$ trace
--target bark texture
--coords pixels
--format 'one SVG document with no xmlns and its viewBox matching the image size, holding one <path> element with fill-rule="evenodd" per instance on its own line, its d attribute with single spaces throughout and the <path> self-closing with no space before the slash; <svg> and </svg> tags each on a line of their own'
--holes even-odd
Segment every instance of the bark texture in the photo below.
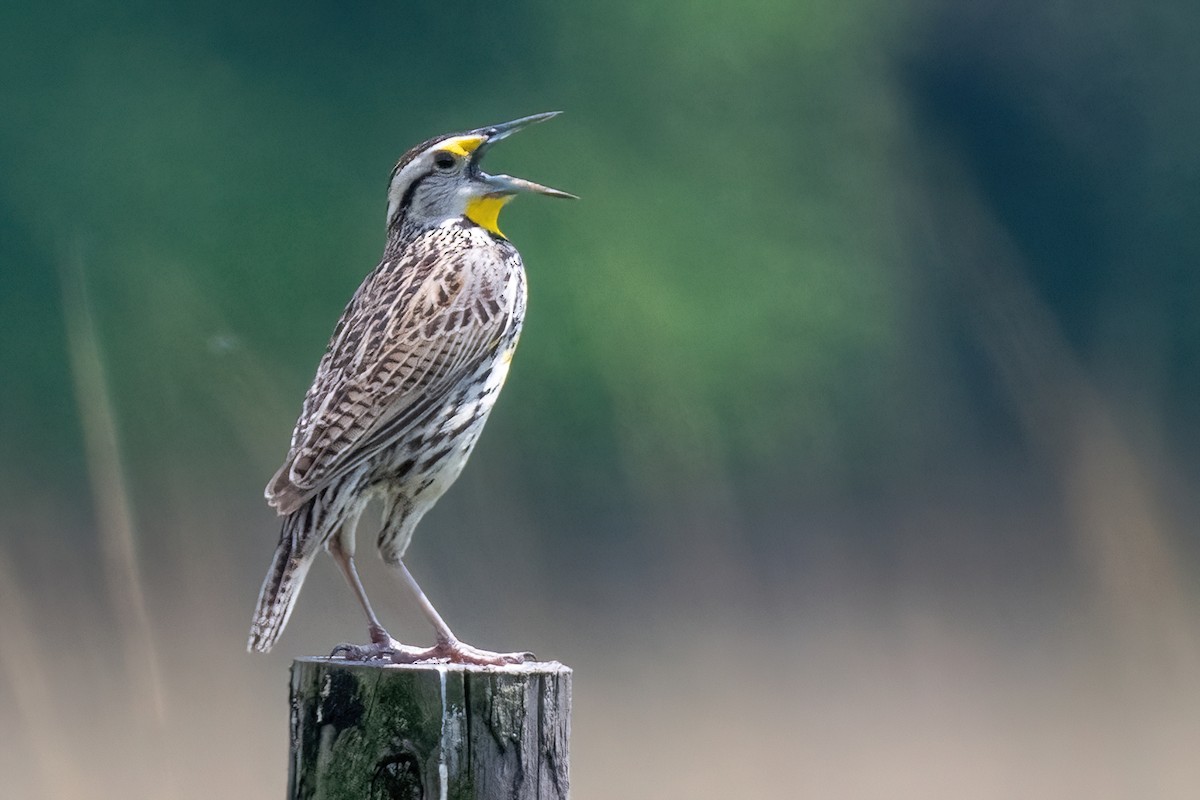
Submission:
<svg viewBox="0 0 1200 800">
<path fill-rule="evenodd" d="M 296 659 L 292 667 L 289 796 L 292 800 L 562 800 L 568 799 L 568 745 L 570 726 L 571 669 L 555 662 L 499 667 L 452 665 L 378 665 L 317 658 Z"/>
</svg>

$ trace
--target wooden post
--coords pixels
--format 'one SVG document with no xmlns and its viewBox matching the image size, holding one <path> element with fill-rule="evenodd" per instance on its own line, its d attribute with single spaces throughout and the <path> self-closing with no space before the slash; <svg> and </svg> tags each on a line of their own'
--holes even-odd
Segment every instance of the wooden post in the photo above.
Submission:
<svg viewBox="0 0 1200 800">
<path fill-rule="evenodd" d="M 481 667 L 451 664 L 381 665 L 324 658 L 300 658 L 292 666 L 289 796 L 290 800 L 566 800 L 568 796 L 568 744 L 570 724 L 571 669 L 555 662 L 499 667 Z"/>
</svg>

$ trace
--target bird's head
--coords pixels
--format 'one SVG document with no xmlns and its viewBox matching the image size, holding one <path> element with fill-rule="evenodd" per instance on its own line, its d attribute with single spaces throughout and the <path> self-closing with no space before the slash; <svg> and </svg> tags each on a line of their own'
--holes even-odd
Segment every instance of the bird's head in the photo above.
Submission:
<svg viewBox="0 0 1200 800">
<path fill-rule="evenodd" d="M 528 126 L 555 117 L 560 112 L 548 112 L 465 132 L 435 137 L 412 148 L 400 159 L 392 173 L 388 194 L 387 226 L 389 231 L 405 228 L 418 229 L 435 226 L 447 220 L 465 216 L 482 227 L 501 237 L 497 221 L 500 209 L 519 192 L 532 192 L 560 198 L 575 198 L 571 194 L 509 175 L 491 175 L 482 171 L 480 163 L 485 152 L 495 143 Z"/>
</svg>

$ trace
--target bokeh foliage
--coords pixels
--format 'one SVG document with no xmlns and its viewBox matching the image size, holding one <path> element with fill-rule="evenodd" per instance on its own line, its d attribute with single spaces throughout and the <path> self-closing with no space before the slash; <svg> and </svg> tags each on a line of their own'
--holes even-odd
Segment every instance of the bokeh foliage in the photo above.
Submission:
<svg viewBox="0 0 1200 800">
<path fill-rule="evenodd" d="M 378 256 L 383 180 L 394 156 L 419 137 L 558 106 L 568 115 L 494 153 L 495 166 L 566 186 L 585 197 L 576 207 L 524 201 L 506 215 L 505 228 L 527 253 L 534 308 L 501 425 L 526 466 L 564 491 L 622 496 L 621 473 L 650 489 L 688 467 L 697 452 L 763 478 L 782 469 L 837 476 L 902 449 L 892 415 L 878 406 L 910 369 L 909 292 L 889 186 L 900 177 L 886 134 L 902 122 L 881 80 L 889 32 L 878 27 L 883 5 L 820 8 L 801 15 L 785 3 L 747 14 L 716 4 L 663 4 L 568 11 L 554 4 L 402 12 L 381 3 L 358 8 L 181 4 L 170 8 L 82 3 L 55 17 L 15 6 L 5 11 L 6 123 L 0 152 L 6 179 L 6 330 L 33 333 L 36 345 L 5 348 L 5 373 L 26 376 L 10 416 L 59 423 L 15 427 L 16 448 L 56 465 L 77 445 L 55 311 L 62 264 L 77 263 L 92 297 L 133 459 L 160 462 L 182 447 L 197 456 L 179 468 L 200 468 L 226 457 L 230 407 L 220 408 L 222 361 L 244 351 L 280 369 L 271 376 L 281 399 L 295 405 L 339 307 Z M 623 32 L 608 39 L 589 35 L 599 25 Z M 272 424 L 281 439 L 290 419 Z M 33 431 L 57 429 L 50 442 Z"/>
<path fill-rule="evenodd" d="M 333 319 L 380 251 L 383 183 L 394 156 L 421 137 L 554 107 L 568 113 L 493 153 L 491 166 L 564 186 L 585 198 L 573 205 L 524 200 L 506 214 L 505 229 L 527 254 L 533 306 L 519 361 L 479 460 L 519 477 L 513 486 L 563 525 L 576 515 L 610 529 L 630 507 L 666 509 L 719 488 L 753 513 L 800 494 L 821 502 L 905 492 L 914 475 L 956 473 L 966 452 L 1021 468 L 1018 426 L 1001 383 L 983 367 L 954 270 L 935 266 L 954 192 L 940 193 L 928 165 L 949 158 L 1006 235 L 1077 356 L 1133 415 L 1184 434 L 1175 457 L 1195 463 L 1197 347 L 1195 253 L 1196 158 L 1189 134 L 1200 126 L 1185 89 L 1200 72 L 1184 34 L 1195 26 L 1183 3 L 1082 22 L 1068 10 L 925 4 L 649 3 L 572 8 L 551 2 L 419 9 L 387 5 L 71 3 L 55 14 L 17 3 L 3 9 L 4 116 L 0 127 L 4 348 L 6 446 L 23 455 L 13 480 L 79 488 L 79 439 L 61 329 L 62 280 L 82 280 L 94 311 L 127 458 L 146 497 L 160 495 L 164 475 L 238 488 L 269 474 Z"/>
</svg>

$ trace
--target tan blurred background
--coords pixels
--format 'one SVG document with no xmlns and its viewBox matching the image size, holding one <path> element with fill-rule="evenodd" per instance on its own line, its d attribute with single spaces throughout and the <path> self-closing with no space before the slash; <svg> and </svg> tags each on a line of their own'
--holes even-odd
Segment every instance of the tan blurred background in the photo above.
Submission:
<svg viewBox="0 0 1200 800">
<path fill-rule="evenodd" d="M 1200 612 L 1197 480 L 1200 476 L 1200 150 L 1200 12 L 1193 3 L 920 2 L 760 3 L 629 2 L 580 8 L 546 1 L 413 8 L 397 3 L 67 2 L 0 6 L 0 796 L 18 798 L 263 798 L 284 793 L 289 659 L 364 635 L 358 611 L 327 558 L 314 568 L 287 633 L 270 657 L 243 652 L 249 617 L 279 526 L 261 499 L 338 312 L 381 252 L 386 175 L 401 151 L 428 136 L 557 108 L 567 113 L 491 153 L 488 165 L 579 193 L 575 205 L 524 199 L 505 213 L 504 229 L 526 257 L 531 313 L 508 386 L 466 474 L 418 530 L 409 564 L 462 637 L 487 648 L 528 649 L 576 668 L 572 769 L 576 798 L 1192 798 L 1200 796 Z M 429 633 L 374 559 L 368 526 L 361 529 L 366 582 L 393 634 L 421 644 Z"/>
</svg>

